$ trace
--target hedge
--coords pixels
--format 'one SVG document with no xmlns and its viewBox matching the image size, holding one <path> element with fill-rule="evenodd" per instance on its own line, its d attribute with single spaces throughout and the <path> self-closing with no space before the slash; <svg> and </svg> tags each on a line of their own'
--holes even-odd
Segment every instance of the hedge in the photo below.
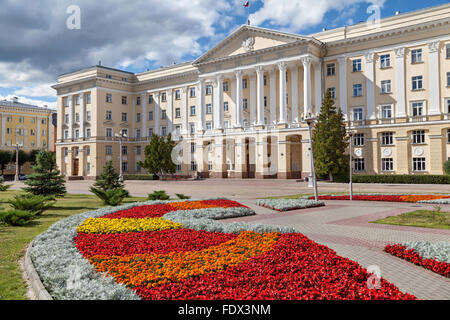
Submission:
<svg viewBox="0 0 450 320">
<path fill-rule="evenodd" d="M 124 180 L 159 180 L 158 176 L 150 174 L 126 174 L 128 175 L 123 175 Z"/>
<path fill-rule="evenodd" d="M 353 183 L 368 183 L 391 184 L 450 184 L 450 176 L 438 175 L 353 175 Z"/>
</svg>

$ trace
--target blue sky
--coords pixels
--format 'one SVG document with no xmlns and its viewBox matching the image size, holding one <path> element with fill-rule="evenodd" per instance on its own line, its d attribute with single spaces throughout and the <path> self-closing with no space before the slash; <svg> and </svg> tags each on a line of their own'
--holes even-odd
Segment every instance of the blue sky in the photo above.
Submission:
<svg viewBox="0 0 450 320">
<path fill-rule="evenodd" d="M 95 65 L 101 60 L 104 65 L 136 73 L 166 65 L 194 60 L 223 39 L 241 25 L 247 23 L 248 14 L 243 5 L 247 0 L 214 1 L 210 0 L 133 0 L 105 0 L 101 1 L 83 0 L 43 0 L 30 4 L 29 0 L 0 0 L 0 42 L 9 46 L 0 51 L 0 99 L 18 96 L 24 102 L 40 105 L 47 104 L 54 107 L 56 99 L 54 90 L 50 88 L 59 74 Z M 367 13 L 367 9 L 374 3 L 379 5 L 381 18 L 393 16 L 397 10 L 403 13 L 447 3 L 442 0 L 342 0 L 250 0 L 250 8 L 252 25 L 306 35 L 319 32 L 324 28 L 331 29 L 366 21 L 372 13 Z M 66 8 L 75 2 L 79 4 L 81 11 L 81 30 L 70 30 L 64 28 L 67 17 Z"/>
</svg>

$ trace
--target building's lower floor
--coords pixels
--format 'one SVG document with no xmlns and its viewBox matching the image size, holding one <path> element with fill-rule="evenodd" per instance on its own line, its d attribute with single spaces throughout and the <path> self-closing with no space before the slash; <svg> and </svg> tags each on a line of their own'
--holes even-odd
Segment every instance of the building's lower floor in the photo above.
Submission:
<svg viewBox="0 0 450 320">
<path fill-rule="evenodd" d="M 297 128 L 271 131 L 257 131 L 222 133 L 213 135 L 189 136 L 180 141 L 172 153 L 172 158 L 177 167 L 177 175 L 184 176 L 211 178 L 296 179 L 309 176 L 311 171 L 310 138 L 308 128 Z M 450 159 L 450 123 L 413 124 L 382 125 L 374 127 L 360 127 L 352 129 L 352 158 L 353 170 L 357 174 L 443 174 L 443 163 Z M 145 157 L 144 150 L 149 141 L 132 141 L 133 139 L 122 142 L 122 159 L 120 160 L 121 143 L 112 137 L 110 141 L 92 139 L 88 141 L 79 141 L 57 144 L 57 163 L 62 173 L 69 177 L 83 177 L 87 179 L 94 179 L 99 176 L 104 166 L 108 161 L 112 161 L 118 173 L 121 166 L 123 174 L 146 174 L 139 164 Z"/>
</svg>

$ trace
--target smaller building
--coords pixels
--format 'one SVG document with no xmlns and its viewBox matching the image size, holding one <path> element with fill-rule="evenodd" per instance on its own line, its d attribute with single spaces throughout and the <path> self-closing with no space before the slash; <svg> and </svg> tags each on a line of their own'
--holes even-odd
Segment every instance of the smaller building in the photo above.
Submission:
<svg viewBox="0 0 450 320">
<path fill-rule="evenodd" d="M 55 150 L 56 116 L 56 110 L 27 104 L 21 103 L 16 96 L 9 101 L 5 100 L 0 100 L 0 132 L 1 150 L 7 150 L 12 151 L 16 150 L 16 145 L 19 144 L 20 149 L 26 152 L 33 150 Z M 3 174 L 6 176 L 15 174 L 15 163 L 10 163 Z M 30 173 L 30 166 L 27 164 L 20 170 L 22 174 L 26 174 Z"/>
</svg>

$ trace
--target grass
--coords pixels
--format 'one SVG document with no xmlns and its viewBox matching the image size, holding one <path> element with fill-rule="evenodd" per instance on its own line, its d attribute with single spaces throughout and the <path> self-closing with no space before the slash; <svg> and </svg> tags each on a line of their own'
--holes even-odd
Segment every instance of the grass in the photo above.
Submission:
<svg viewBox="0 0 450 320">
<path fill-rule="evenodd" d="M 97 209 L 103 207 L 102 201 L 93 195 L 69 195 L 56 201 L 54 208 L 45 212 L 41 217 L 24 227 L 20 227 L 0 226 L 0 300 L 26 300 L 26 296 L 27 286 L 23 278 L 18 262 L 24 256 L 26 248 L 31 241 L 37 236 L 47 230 L 51 225 L 60 220 L 75 214 Z M 20 191 L 9 190 L 5 192 L 0 192 L 0 210 L 9 209 L 9 205 L 5 202 L 15 195 L 24 193 Z M 124 203 L 129 203 L 139 201 L 145 201 L 145 198 L 139 198 L 133 197 L 125 199 Z"/>
<path fill-rule="evenodd" d="M 386 218 L 371 222 L 371 223 L 395 225 L 404 226 L 421 227 L 439 229 L 450 229 L 450 212 L 441 212 L 439 208 L 435 210 L 419 210 L 395 216 L 386 217 Z"/>
</svg>

